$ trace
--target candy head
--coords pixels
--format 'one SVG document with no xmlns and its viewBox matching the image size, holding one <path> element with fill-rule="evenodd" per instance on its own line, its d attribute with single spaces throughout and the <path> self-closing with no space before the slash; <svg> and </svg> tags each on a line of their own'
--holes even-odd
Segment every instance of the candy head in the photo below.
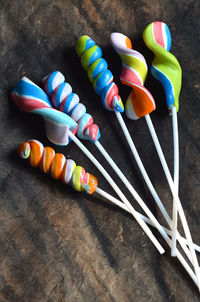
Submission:
<svg viewBox="0 0 200 302">
<path fill-rule="evenodd" d="M 13 100 L 19 109 L 26 112 L 35 113 L 40 115 L 44 118 L 46 129 L 46 133 L 49 140 L 53 143 L 59 145 L 67 145 L 69 141 L 69 135 L 68 137 L 69 130 L 75 133 L 77 129 L 77 123 L 72 119 L 68 116 L 61 112 L 52 108 L 52 106 L 47 95 L 41 88 L 36 85 L 31 81 L 24 76 L 16 85 L 12 91 L 11 96 Z"/>
<path fill-rule="evenodd" d="M 82 36 L 78 41 L 76 47 L 76 51 L 79 57 L 81 57 L 81 61 L 83 68 L 87 71 L 89 80 L 93 83 L 93 88 L 94 86 L 95 91 L 101 98 L 102 103 L 105 109 L 113 111 L 114 110 L 120 112 L 124 112 L 124 107 L 121 99 L 118 93 L 118 89 L 117 85 L 113 81 L 113 76 L 110 70 L 107 69 L 108 65 L 105 59 L 102 58 L 102 52 L 99 46 L 97 46 L 93 40 L 88 36 Z"/>
<path fill-rule="evenodd" d="M 83 167 L 77 166 L 75 162 L 70 159 L 66 159 L 64 155 L 60 153 L 56 153 L 51 147 L 44 147 L 39 141 L 35 140 L 31 140 L 22 144 L 18 148 L 18 154 L 21 158 L 28 159 L 30 164 L 34 167 L 40 167 L 41 170 L 46 173 L 50 173 L 53 178 L 62 180 L 65 184 L 71 184 L 73 188 L 77 191 L 84 191 L 89 194 L 92 194 L 96 190 L 98 182 L 96 177 L 89 173 L 86 173 Z"/>
<path fill-rule="evenodd" d="M 92 142 L 96 142 L 100 138 L 100 134 L 99 127 L 93 124 L 93 120 L 92 116 L 86 113 L 86 108 L 83 104 L 79 102 L 79 98 L 77 94 L 72 93 L 72 87 L 68 83 L 64 82 L 64 76 L 59 71 L 55 71 L 50 74 L 43 79 L 44 84 L 46 92 L 51 96 L 52 102 L 54 106 L 70 116 L 74 121 L 78 123 L 78 127 L 77 134 L 81 139 L 89 140 Z"/>
<path fill-rule="evenodd" d="M 111 33 L 111 41 L 112 45 L 116 51 L 120 56 L 122 60 L 122 70 L 120 78 L 121 82 L 126 85 L 131 86 L 133 89 L 127 100 L 125 107 L 125 111 L 128 118 L 135 120 L 148 114 L 155 110 L 155 102 L 151 94 L 143 85 L 146 78 L 147 72 L 147 65 L 145 60 L 143 56 L 138 52 L 132 49 L 132 44 L 129 38 L 124 35 L 120 33 Z"/>
<path fill-rule="evenodd" d="M 180 66 L 176 58 L 169 52 L 171 47 L 171 35 L 168 27 L 165 23 L 161 22 L 153 22 L 146 27 L 143 33 L 143 37 L 144 41 L 147 46 L 155 55 L 154 59 L 152 63 L 151 72 L 154 77 L 161 82 L 165 91 L 167 107 L 171 111 L 172 106 L 174 105 L 178 112 L 179 104 L 179 96 L 181 87 L 182 75 L 182 71 Z"/>
</svg>

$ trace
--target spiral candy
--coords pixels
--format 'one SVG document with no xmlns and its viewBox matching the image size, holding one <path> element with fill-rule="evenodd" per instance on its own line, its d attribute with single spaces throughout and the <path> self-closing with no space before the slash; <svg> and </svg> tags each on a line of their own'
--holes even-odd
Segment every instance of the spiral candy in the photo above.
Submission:
<svg viewBox="0 0 200 302">
<path fill-rule="evenodd" d="M 135 120 L 144 116 L 152 112 L 155 108 L 155 102 L 153 97 L 149 91 L 143 86 L 147 75 L 148 68 L 144 57 L 138 52 L 132 49 L 132 44 L 129 38 L 124 35 L 120 33 L 111 33 L 111 41 L 112 45 L 116 51 L 120 56 L 122 60 L 122 71 L 120 77 L 121 82 L 126 85 L 131 86 L 133 89 L 126 102 L 125 109 L 126 114 L 128 118 Z"/>
<path fill-rule="evenodd" d="M 79 98 L 77 94 L 72 93 L 72 87 L 65 81 L 65 77 L 62 73 L 58 71 L 54 71 L 46 77 L 43 80 L 46 93 L 52 98 L 52 102 L 54 106 L 70 116 L 74 121 L 78 123 L 78 128 L 77 132 L 78 136 L 82 139 L 88 139 L 93 142 L 96 142 L 100 137 L 100 131 L 97 125 L 93 123 L 93 118 L 90 114 L 86 113 L 86 108 L 83 104 L 79 102 Z"/>
<path fill-rule="evenodd" d="M 48 139 L 53 143 L 59 145 L 67 145 L 69 142 L 69 135 L 68 137 L 69 130 L 75 134 L 77 130 L 78 126 L 76 122 L 71 118 L 63 113 L 53 108 L 46 93 L 39 87 L 27 78 L 23 77 L 16 85 L 11 93 L 11 97 L 19 109 L 26 112 L 35 113 L 40 115 L 44 118 L 45 122 L 46 132 Z"/>
<path fill-rule="evenodd" d="M 45 173 L 49 173 L 52 177 L 56 179 L 60 179 L 67 184 L 71 184 L 74 190 L 79 191 L 84 191 L 89 194 L 93 194 L 97 187 L 98 182 L 96 177 L 89 173 L 85 172 L 84 168 L 80 166 L 76 166 L 76 163 L 71 159 L 66 159 L 64 155 L 60 153 L 56 153 L 51 147 L 45 147 L 39 141 L 35 140 L 31 140 L 21 144 L 18 149 L 18 154 L 21 158 L 25 159 L 29 159 L 31 166 L 35 167 L 39 167 Z"/>
<path fill-rule="evenodd" d="M 85 35 L 80 37 L 77 43 L 76 48 L 77 53 L 80 58 L 81 56 L 81 61 L 83 68 L 87 71 L 89 79 L 93 84 L 95 90 L 98 95 L 100 95 L 103 106 L 107 109 L 112 111 L 115 110 L 120 112 L 124 112 L 124 107 L 121 98 L 118 94 L 118 89 L 117 85 L 113 81 L 113 75 L 109 69 L 107 69 L 108 67 L 106 60 L 102 58 L 102 52 L 99 46 L 97 46 L 93 40 L 88 36 Z"/>
<path fill-rule="evenodd" d="M 179 96 L 181 88 L 182 75 L 182 71 L 179 63 L 175 56 L 170 53 L 171 43 L 171 35 L 168 27 L 165 23 L 161 22 L 153 22 L 146 27 L 143 33 L 143 38 L 145 43 L 149 49 L 153 52 L 155 56 L 151 68 L 151 73 L 157 80 L 161 82 L 164 88 L 166 97 L 166 101 L 168 109 L 171 110 L 173 104 L 178 112 L 179 106 Z"/>
</svg>

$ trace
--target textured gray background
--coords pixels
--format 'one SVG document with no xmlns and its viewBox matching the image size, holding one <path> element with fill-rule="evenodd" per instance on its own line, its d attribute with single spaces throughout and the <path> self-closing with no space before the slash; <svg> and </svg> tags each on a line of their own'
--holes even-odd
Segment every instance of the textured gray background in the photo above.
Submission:
<svg viewBox="0 0 200 302">
<path fill-rule="evenodd" d="M 147 24 L 156 20 L 164 21 L 169 25 L 172 36 L 172 53 L 178 58 L 183 70 L 183 83 L 180 99 L 179 125 L 180 141 L 180 195 L 193 237 L 194 241 L 200 244 L 199 189 L 200 162 L 199 157 L 199 108 L 200 77 L 199 48 L 200 2 L 189 0 L 102 1 L 92 0 L 76 1 L 30 0 L 18 1 L 0 0 L 0 100 L 1 104 L 0 119 L 0 302 L 36 302 L 115 301 L 119 302 L 174 301 L 199 301 L 198 291 L 177 260 L 170 257 L 170 251 L 158 233 L 154 232 L 166 249 L 166 253 L 161 257 L 157 251 L 135 221 L 127 214 L 96 197 L 74 192 L 71 188 L 32 168 L 25 162 L 17 158 L 16 149 L 19 144 L 27 139 L 33 138 L 41 140 L 44 145 L 50 145 L 45 136 L 43 121 L 40 117 L 20 112 L 10 100 L 9 95 L 12 88 L 24 74 L 37 83 L 50 72 L 56 69 L 64 73 L 66 78 L 101 128 L 102 136 L 100 140 L 161 222 L 162 218 L 141 177 L 113 113 L 105 111 L 88 80 L 86 72 L 82 68 L 74 48 L 77 38 L 83 34 L 88 34 L 100 45 L 118 84 L 123 101 L 128 96 L 130 89 L 120 84 L 119 78 L 121 67 L 121 61 L 110 45 L 109 36 L 111 32 L 118 31 L 127 35 L 132 39 L 134 48 L 143 53 L 150 65 L 153 56 L 142 41 L 142 32 Z M 128 120 L 124 117 L 146 168 L 161 198 L 171 213 L 172 199 L 144 119 L 134 122 Z M 171 170 L 173 172 L 173 153 L 171 120 L 168 116 L 162 86 L 149 75 L 146 82 L 156 101 L 157 110 L 151 115 Z M 67 148 L 55 148 L 57 152 L 62 152 L 99 177 L 99 186 L 113 194 L 112 190 L 96 169 L 72 142 Z M 135 207 L 139 208 L 93 145 L 88 142 L 86 145 L 104 165 L 130 199 Z"/>
</svg>

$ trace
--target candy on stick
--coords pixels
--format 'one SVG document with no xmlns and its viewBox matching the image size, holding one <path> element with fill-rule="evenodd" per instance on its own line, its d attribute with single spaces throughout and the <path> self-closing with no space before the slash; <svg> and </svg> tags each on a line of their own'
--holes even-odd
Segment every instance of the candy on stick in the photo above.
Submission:
<svg viewBox="0 0 200 302">
<path fill-rule="evenodd" d="M 155 57 L 152 63 L 151 70 L 152 75 L 159 81 L 162 83 L 165 93 L 167 106 L 171 115 L 172 112 L 173 137 L 174 145 L 174 182 L 178 195 L 179 181 L 179 146 L 178 131 L 177 114 L 179 107 L 179 96 L 181 88 L 182 71 L 180 66 L 177 60 L 174 55 L 169 52 L 171 47 L 171 36 L 170 31 L 168 27 L 165 23 L 161 22 L 153 22 L 146 27 L 143 34 L 144 41 L 147 46 L 155 55 Z M 176 255 L 176 245 L 177 223 L 177 209 L 176 204 L 173 200 L 173 229 L 172 246 L 171 255 L 174 256 Z"/>
<path fill-rule="evenodd" d="M 78 123 L 78 127 L 77 134 L 79 138 L 87 140 L 88 139 L 95 143 L 100 137 L 99 127 L 93 123 L 93 118 L 90 114 L 86 113 L 86 109 L 84 105 L 79 102 L 79 96 L 72 92 L 72 88 L 69 83 L 65 82 L 65 78 L 63 74 L 58 71 L 54 71 L 43 79 L 45 91 L 51 98 L 54 107 L 67 114 L 76 122 Z"/>
<path fill-rule="evenodd" d="M 87 70 L 89 79 L 93 82 L 95 88 L 97 81 L 101 80 L 102 82 L 101 87 L 105 87 L 102 91 L 106 91 L 108 84 L 104 86 L 104 84 L 109 82 L 107 79 L 107 74 L 111 75 L 110 76 L 110 80 L 113 84 L 113 77 L 110 71 L 106 72 L 107 68 L 107 64 L 104 59 L 101 58 L 102 53 L 100 49 L 90 37 L 86 36 L 82 36 L 78 41 L 76 48 L 78 55 L 81 56 L 81 60 L 83 67 Z M 121 115 L 112 105 L 112 98 L 110 97 L 108 103 L 105 93 L 100 94 L 102 102 L 105 108 L 109 110 L 114 110 L 130 147 L 143 176 L 153 196 L 170 227 L 172 226 L 172 222 L 153 186 L 144 167 L 130 135 Z M 142 56 L 135 52 L 136 56 L 136 60 L 132 59 L 130 60 L 135 62 L 138 67 L 141 59 L 142 63 L 142 68 L 143 72 L 140 78 L 140 86 L 138 79 L 136 88 L 138 93 L 137 95 L 141 95 L 142 97 L 137 97 L 137 103 L 138 105 L 134 108 L 139 117 L 139 112 L 145 111 L 145 115 L 155 109 L 155 103 L 151 95 L 141 84 L 145 76 L 145 71 L 147 67 L 145 60 Z M 126 82 L 130 84 L 131 83 L 131 73 L 135 80 L 137 75 L 139 77 L 138 73 L 135 69 L 134 73 L 131 69 L 128 73 L 129 78 L 126 79 Z M 187 255 L 189 255 L 189 251 L 186 245 L 180 242 Z M 123 39 L 127 49 L 127 43 L 131 46 L 131 42 L 126 42 L 130 39 Z M 127 181 L 123 183 L 125 183 L 131 190 L 131 188 Z M 101 146 L 97 145 L 99 149 L 102 149 Z M 143 98 L 145 95 L 145 102 L 143 102 Z M 118 171 L 118 175 L 120 175 L 121 171 Z M 104 63 L 100 64 L 101 60 Z M 96 145 L 100 143 L 97 141 Z M 148 106 L 145 106 L 147 102 Z M 101 67 L 103 64 L 104 68 Z M 114 35 L 112 33 L 111 37 Z M 125 71 L 128 69 L 126 67 Z M 117 85 L 115 83 L 114 87 Z M 140 105 L 142 101 L 142 106 Z M 111 165 L 111 160 L 109 162 Z M 118 88 L 116 91 L 118 92 Z M 122 177 L 123 180 L 123 174 Z"/>
<path fill-rule="evenodd" d="M 97 187 L 98 182 L 96 177 L 91 174 L 86 172 L 84 168 L 80 166 L 77 166 L 75 162 L 71 159 L 66 159 L 64 155 L 60 153 L 56 153 L 51 147 L 44 147 L 39 141 L 35 140 L 31 140 L 21 144 L 18 149 L 18 154 L 21 158 L 25 159 L 29 159 L 31 166 L 35 167 L 39 167 L 45 173 L 49 173 L 53 178 L 57 179 L 61 179 L 64 183 L 69 184 L 73 187 L 73 189 L 80 192 L 84 191 L 89 194 L 93 194 Z"/>
<path fill-rule="evenodd" d="M 122 60 L 122 69 L 120 77 L 121 82 L 126 85 L 132 87 L 132 91 L 129 96 L 126 102 L 125 111 L 128 118 L 136 120 L 146 115 L 151 113 L 156 108 L 154 99 L 149 91 L 143 86 L 147 73 L 148 68 L 145 60 L 143 56 L 138 52 L 132 49 L 132 45 L 130 39 L 124 35 L 120 33 L 111 33 L 111 41 L 112 45 L 116 51 L 120 56 Z"/>
<path fill-rule="evenodd" d="M 161 254 L 164 253 L 164 249 L 152 233 L 150 229 L 137 213 L 120 189 L 100 163 L 96 159 L 89 151 L 80 141 L 70 130 L 68 125 L 65 125 L 66 133 L 63 133 L 63 128 L 61 128 L 63 121 L 63 115 L 67 123 L 71 125 L 71 119 L 75 129 L 77 125 L 70 117 L 63 113 L 59 111 L 52 108 L 47 95 L 44 91 L 32 82 L 23 77 L 17 84 L 13 90 L 11 94 L 12 98 L 21 111 L 25 111 L 40 114 L 52 127 L 51 132 L 52 136 L 49 136 L 50 139 L 58 144 L 63 143 L 61 144 L 65 145 L 69 142 L 68 135 L 93 163 L 96 166 L 106 179 L 120 198 L 127 206 L 131 213 L 155 246 Z M 60 141 L 60 128 L 62 131 L 62 138 Z M 66 140 L 66 144 L 63 138 L 63 136 Z"/>
<path fill-rule="evenodd" d="M 146 121 L 150 131 L 152 137 L 164 171 L 170 187 L 174 200 L 176 203 L 179 213 L 184 230 L 188 242 L 192 257 L 192 261 L 194 266 L 198 281 L 200 286 L 200 276 L 198 275 L 199 267 L 195 251 L 194 250 L 192 239 L 190 232 L 184 212 L 174 184 L 170 173 L 164 156 L 159 142 L 154 128 L 148 113 L 147 115 L 144 109 L 144 114 L 140 116 L 145 116 Z M 127 50 L 126 56 L 130 56 L 135 57 L 135 51 L 131 52 L 132 46 L 131 42 L 127 43 L 125 42 L 128 38 L 122 34 L 116 33 L 111 34 L 111 39 L 113 46 L 117 52 L 121 53 L 122 48 L 124 53 Z M 142 77 L 142 66 L 141 61 L 129 60 L 129 62 L 126 58 L 126 65 L 128 61 L 130 66 L 123 65 L 123 79 L 127 77 L 130 86 L 130 81 L 133 89 L 133 93 L 137 94 L 138 90 L 134 91 L 135 85 L 134 86 L 135 79 L 134 75 L 131 82 L 129 74 L 129 69 L 134 70 Z M 139 102 L 141 98 L 134 97 L 134 102 Z M 128 117 L 135 119 L 135 117 L 133 114 L 132 116 L 128 115 Z M 124 59 L 124 55 L 120 58 Z M 128 105 L 126 113 L 129 109 Z M 141 64 L 141 69 L 139 68 Z M 127 76 L 125 75 L 127 71 Z M 123 82 L 128 84 L 125 81 Z M 144 74 L 143 77 L 144 79 Z"/>
<path fill-rule="evenodd" d="M 106 60 L 102 58 L 102 52 L 99 46 L 97 46 L 93 40 L 89 36 L 83 35 L 85 36 L 81 36 L 77 43 L 76 48 L 77 53 L 80 58 L 81 56 L 81 61 L 83 68 L 87 71 L 89 80 L 93 83 L 93 86 L 96 92 L 101 98 L 102 103 L 105 109 L 113 111 L 122 112 L 124 111 L 124 107 L 121 98 L 118 94 L 118 86 L 114 83 L 113 78 L 112 72 L 108 68 Z"/>
<path fill-rule="evenodd" d="M 147 215 L 154 223 L 158 230 L 162 233 L 164 229 L 160 228 L 160 224 L 152 213 L 146 205 L 141 199 L 135 190 L 126 177 L 121 171 L 97 139 L 96 136 L 91 139 L 91 137 L 84 133 L 86 133 L 89 127 L 93 127 L 93 119 L 86 111 L 86 107 L 77 101 L 75 106 L 73 100 L 74 93 L 72 93 L 72 89 L 70 85 L 64 81 L 65 79 L 62 73 L 55 71 L 49 75 L 44 78 L 44 85 L 46 93 L 52 98 L 52 103 L 58 108 L 62 111 L 70 115 L 73 119 L 74 111 L 78 111 L 76 108 L 80 105 L 82 105 L 81 108 L 84 106 L 84 111 L 81 109 L 77 119 L 75 121 L 79 123 L 77 132 L 78 136 L 83 139 L 88 139 L 96 144 L 95 145 L 118 175 L 122 181 L 126 186 Z M 90 116 L 91 121 L 92 122 L 88 123 L 88 118 L 85 119 L 85 115 Z M 78 95 L 75 99 L 79 100 Z M 98 128 L 98 126 L 95 127 Z"/>
<path fill-rule="evenodd" d="M 53 178 L 57 179 L 61 179 L 64 183 L 69 184 L 78 192 L 84 191 L 89 194 L 96 192 L 105 198 L 128 212 L 130 212 L 126 205 L 115 198 L 106 192 L 101 189 L 97 187 L 98 181 L 96 177 L 89 173 L 85 172 L 84 168 L 80 166 L 76 166 L 76 163 L 71 159 L 66 159 L 63 154 L 57 153 L 50 147 L 44 147 L 39 141 L 35 140 L 31 140 L 21 144 L 18 148 L 18 154 L 21 158 L 25 159 L 29 159 L 30 164 L 34 167 L 39 167 L 45 173 L 49 173 Z M 177 253 L 177 257 L 196 284 L 197 284 L 196 278 L 193 272 L 187 263 L 182 256 L 178 250 Z M 151 220 L 146 217 L 138 212 L 137 212 L 140 217 L 146 222 L 155 227 Z M 167 235 L 166 237 L 162 236 L 171 247 L 171 240 Z M 170 231 L 164 228 L 163 228 L 165 232 L 170 233 Z"/>
</svg>

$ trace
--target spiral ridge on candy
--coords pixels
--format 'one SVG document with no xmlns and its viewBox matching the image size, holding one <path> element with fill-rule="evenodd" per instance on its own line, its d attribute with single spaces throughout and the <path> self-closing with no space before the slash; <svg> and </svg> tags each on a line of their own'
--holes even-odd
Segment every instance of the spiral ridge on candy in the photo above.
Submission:
<svg viewBox="0 0 200 302">
<path fill-rule="evenodd" d="M 54 71 L 43 79 L 45 91 L 51 97 L 53 105 L 58 109 L 63 112 L 70 116 L 74 121 L 78 123 L 78 127 L 77 134 L 81 139 L 89 140 L 95 143 L 100 137 L 100 131 L 98 125 L 93 123 L 93 118 L 90 114 L 86 113 L 86 108 L 83 104 L 79 102 L 79 96 L 72 92 L 72 88 L 69 83 L 65 82 L 65 78 L 63 74 L 58 71 Z"/>
<path fill-rule="evenodd" d="M 126 102 L 125 107 L 125 112 L 128 118 L 135 120 L 144 116 L 152 112 L 155 108 L 155 102 L 153 97 L 149 91 L 143 86 L 147 75 L 148 68 L 144 57 L 138 52 L 132 49 L 132 43 L 128 37 L 120 33 L 111 33 L 111 41 L 112 45 L 115 50 L 120 56 L 122 60 L 122 69 L 120 77 L 121 82 L 126 85 L 131 86 L 133 89 Z"/>
<path fill-rule="evenodd" d="M 29 163 L 34 167 L 39 167 L 45 173 L 51 174 L 53 178 L 62 180 L 63 182 L 72 186 L 74 190 L 79 191 L 84 191 L 89 194 L 93 194 L 97 188 L 98 182 L 96 177 L 91 174 L 86 172 L 84 168 L 80 166 L 77 166 L 75 162 L 71 159 L 66 159 L 64 155 L 60 153 L 56 153 L 51 147 L 44 147 L 42 143 L 36 140 L 31 140 L 21 144 L 18 148 L 18 154 L 21 158 L 25 159 L 29 159 Z"/>
<path fill-rule="evenodd" d="M 96 92 L 101 98 L 102 103 L 105 109 L 111 110 L 111 111 L 115 110 L 119 112 L 124 112 L 124 106 L 122 102 L 121 98 L 118 94 L 118 89 L 117 85 L 113 81 L 113 75 L 109 69 L 106 60 L 102 58 L 102 52 L 100 47 L 96 45 L 94 41 L 89 37 L 89 36 L 85 35 L 80 37 L 77 43 L 76 48 L 77 53 L 80 58 L 81 56 L 81 61 L 83 68 L 87 71 L 89 79 L 93 84 L 93 86 Z"/>
<path fill-rule="evenodd" d="M 55 144 L 60 145 L 67 145 L 69 142 L 69 130 L 75 134 L 77 130 L 78 126 L 76 122 L 71 118 L 63 113 L 53 108 L 50 102 L 48 95 L 39 87 L 27 78 L 23 77 L 15 86 L 11 93 L 11 97 L 19 109 L 26 112 L 35 113 L 40 115 L 44 118 L 47 136 L 50 141 Z"/>
<path fill-rule="evenodd" d="M 179 63 L 175 56 L 169 52 L 171 47 L 171 36 L 170 31 L 168 27 L 165 23 L 161 22 L 153 22 L 146 27 L 143 33 L 143 38 L 146 45 L 154 54 L 155 56 L 152 63 L 151 70 L 152 75 L 159 81 L 160 81 L 163 86 L 165 91 L 167 107 L 171 111 L 173 104 L 178 112 L 179 106 L 179 96 L 181 88 L 182 76 L 182 71 Z"/>
</svg>

